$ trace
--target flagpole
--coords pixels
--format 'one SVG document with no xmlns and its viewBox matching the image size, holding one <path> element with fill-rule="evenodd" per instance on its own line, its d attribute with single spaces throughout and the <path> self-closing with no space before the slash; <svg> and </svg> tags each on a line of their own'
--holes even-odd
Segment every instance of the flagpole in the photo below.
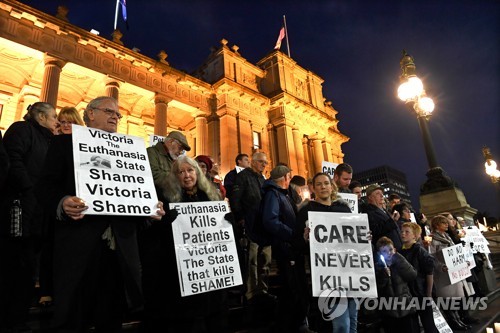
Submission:
<svg viewBox="0 0 500 333">
<path fill-rule="evenodd" d="M 285 15 L 283 15 L 284 25 L 285 30 L 285 34 L 287 45 L 288 56 L 291 57 L 290 52 L 289 42 L 288 35 L 287 27 L 286 23 L 286 19 Z"/>
<path fill-rule="evenodd" d="M 119 1 L 121 0 L 116 0 L 115 18 L 114 23 L 114 30 L 116 30 L 117 26 L 117 20 L 119 8 Z"/>
</svg>

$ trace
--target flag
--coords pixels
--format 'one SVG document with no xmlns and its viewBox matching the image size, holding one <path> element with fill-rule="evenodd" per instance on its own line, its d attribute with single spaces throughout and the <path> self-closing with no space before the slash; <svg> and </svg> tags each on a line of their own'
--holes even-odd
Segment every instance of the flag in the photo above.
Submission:
<svg viewBox="0 0 500 333">
<path fill-rule="evenodd" d="M 127 15 L 126 4 L 126 0 L 120 0 L 120 2 L 122 9 L 122 15 L 125 22 L 127 21 Z"/>
<path fill-rule="evenodd" d="M 279 50 L 281 47 L 281 43 L 282 41 L 285 37 L 285 29 L 286 28 L 282 27 L 279 33 L 279 35 L 275 46 L 274 49 Z"/>
</svg>

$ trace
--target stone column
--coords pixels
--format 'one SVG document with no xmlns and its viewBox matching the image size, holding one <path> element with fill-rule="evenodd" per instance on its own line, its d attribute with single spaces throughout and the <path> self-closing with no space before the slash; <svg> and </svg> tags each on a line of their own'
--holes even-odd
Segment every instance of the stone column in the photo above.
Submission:
<svg viewBox="0 0 500 333">
<path fill-rule="evenodd" d="M 334 162 L 333 155 L 332 156 L 332 151 L 330 142 L 326 141 L 325 141 L 321 144 L 323 144 L 323 150 L 325 158 L 325 160 L 329 161 L 330 162 Z"/>
<path fill-rule="evenodd" d="M 207 121 L 206 117 L 200 115 L 195 117 L 196 131 L 196 147 L 195 154 L 198 155 L 207 155 L 208 153 L 208 130 Z"/>
<path fill-rule="evenodd" d="M 270 150 L 268 155 L 267 153 L 268 160 L 271 165 L 275 165 L 274 164 L 278 157 L 277 156 L 276 145 L 277 147 L 276 141 L 275 130 L 274 125 L 268 123 L 267 128 L 269 143 L 269 148 Z"/>
<path fill-rule="evenodd" d="M 322 162 L 324 159 L 322 143 L 322 139 L 313 139 L 314 159 L 314 165 L 315 171 L 314 169 L 314 174 L 320 171 L 321 171 Z"/>
<path fill-rule="evenodd" d="M 155 135 L 166 136 L 167 134 L 167 130 L 168 124 L 167 119 L 167 115 L 168 103 L 172 100 L 160 95 L 156 95 L 154 100 L 155 104 L 155 116 L 154 133 Z"/>
<path fill-rule="evenodd" d="M 304 158 L 306 166 L 307 172 L 307 178 L 311 178 L 315 175 L 313 168 L 310 157 L 310 153 L 309 140 L 307 137 L 303 137 L 302 140 L 302 149 L 304 153 Z"/>
<path fill-rule="evenodd" d="M 305 177 L 307 172 L 306 171 L 304 157 L 304 151 L 302 147 L 302 139 L 300 131 L 296 128 L 292 129 L 293 140 L 295 148 L 296 157 L 298 169 L 296 174 Z"/>
<path fill-rule="evenodd" d="M 61 59 L 50 56 L 46 53 L 44 56 L 44 61 L 45 65 L 40 96 L 40 101 L 49 103 L 55 107 L 57 107 L 58 93 L 59 82 L 60 78 L 60 74 L 66 62 Z"/>
<path fill-rule="evenodd" d="M 119 101 L 119 94 L 120 84 L 119 82 L 111 78 L 106 81 L 105 90 L 105 96 L 112 97 Z"/>
<path fill-rule="evenodd" d="M 17 121 L 22 120 L 22 118 L 27 112 L 27 110 L 28 106 L 33 104 L 39 101 L 39 97 L 33 94 L 25 94 L 23 97 L 21 109 L 19 112 L 16 112 L 15 120 L 13 121 Z"/>
</svg>

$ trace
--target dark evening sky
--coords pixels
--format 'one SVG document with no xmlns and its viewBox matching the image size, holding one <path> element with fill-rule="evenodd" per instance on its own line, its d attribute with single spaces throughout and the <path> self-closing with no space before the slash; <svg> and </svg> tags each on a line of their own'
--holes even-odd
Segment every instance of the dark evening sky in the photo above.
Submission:
<svg viewBox="0 0 500 333">
<path fill-rule="evenodd" d="M 188 73 L 200 66 L 209 54 L 211 46 L 217 46 L 222 38 L 229 40 L 229 46 L 238 45 L 240 54 L 254 64 L 273 49 L 285 14 L 288 29 L 291 57 L 301 66 L 324 78 L 324 95 L 338 111 L 339 129 L 352 139 L 342 146 L 346 162 L 351 164 L 356 172 L 383 165 L 394 167 L 407 175 L 414 207 L 418 209 L 418 193 L 428 167 L 416 116 L 408 111 L 396 95 L 400 72 L 399 63 L 403 48 L 416 59 L 417 74 L 423 80 L 426 91 L 436 104 L 430 127 L 438 163 L 458 184 L 472 207 L 500 217 L 500 190 L 494 186 L 484 172 L 484 161 L 481 150 L 484 145 L 490 147 L 495 160 L 500 163 L 500 1 L 487 0 L 393 1 L 341 1 L 259 0 L 245 1 L 223 0 L 127 0 L 129 30 L 126 29 L 120 14 L 117 27 L 125 34 L 122 39 L 128 48 L 137 47 L 144 54 L 153 58 L 162 48 L 167 52 L 170 65 Z M 113 31 L 116 0 L 26 0 L 20 1 L 50 14 L 55 14 L 58 3 L 69 6 L 69 22 L 85 29 L 95 28 L 107 39 Z M 280 50 L 286 53 L 286 42 Z"/>
</svg>

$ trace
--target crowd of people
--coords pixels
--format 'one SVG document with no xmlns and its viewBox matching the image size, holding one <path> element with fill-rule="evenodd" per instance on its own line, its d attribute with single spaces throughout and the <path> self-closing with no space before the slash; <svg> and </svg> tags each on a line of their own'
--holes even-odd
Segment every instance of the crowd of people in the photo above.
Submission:
<svg viewBox="0 0 500 333">
<path fill-rule="evenodd" d="M 411 214 L 415 211 L 396 194 L 385 197 L 384 188 L 376 184 L 367 187 L 365 200 L 361 200 L 362 184 L 352 180 L 353 168 L 345 162 L 337 166 L 332 176 L 319 172 L 309 179 L 294 174 L 287 164 L 279 163 L 269 171 L 269 179 L 265 177 L 268 159 L 264 152 L 240 153 L 235 158 L 235 168 L 222 178 L 213 157 L 201 154 L 191 159 L 184 152 L 192 150 L 185 136 L 180 131 L 172 131 L 161 141 L 146 149 L 158 199 L 157 211 L 149 217 L 85 214 L 87 204 L 76 195 L 72 139 L 72 123 L 115 134 L 121 117 L 117 100 L 110 97 L 98 97 L 89 102 L 81 118 L 76 108 L 62 108 L 58 114 L 52 105 L 40 101 L 28 107 L 24 120 L 13 123 L 0 139 L 0 267 L 0 332 L 31 332 L 27 324 L 29 309 L 35 296 L 35 285 L 39 286 L 39 306 L 55 308 L 50 328 L 56 332 L 119 332 L 125 315 L 136 314 L 141 317 L 141 332 L 229 332 L 229 307 L 227 290 L 223 288 L 182 298 L 171 223 L 177 219 L 179 211 L 167 208 L 170 203 L 227 201 L 231 211 L 224 217 L 232 224 L 243 283 L 238 289 L 242 302 L 252 309 L 252 320 L 262 320 L 264 312 L 273 314 L 272 331 L 296 333 L 315 332 L 308 319 L 313 300 L 308 274 L 310 270 L 308 212 L 351 213 L 351 209 L 338 193 L 353 193 L 358 196 L 358 212 L 367 214 L 370 232 L 366 239 L 372 246 L 378 297 L 412 298 L 437 297 L 466 297 L 464 282 L 471 282 L 480 293 L 475 274 L 467 280 L 436 288 L 436 284 L 446 276 L 448 267 L 436 254 L 444 248 L 460 243 L 464 232 L 456 216 L 446 211 L 428 221 L 423 215 L 412 223 Z M 419 310 L 383 311 L 380 315 L 383 332 L 437 332 L 431 306 Z M 356 299 L 348 297 L 346 312 L 330 321 L 333 333 L 357 332 L 359 317 Z M 452 330 L 467 330 L 474 321 L 465 309 L 443 312 Z M 278 288 L 271 289 L 270 276 L 272 264 L 276 264 Z"/>
</svg>

